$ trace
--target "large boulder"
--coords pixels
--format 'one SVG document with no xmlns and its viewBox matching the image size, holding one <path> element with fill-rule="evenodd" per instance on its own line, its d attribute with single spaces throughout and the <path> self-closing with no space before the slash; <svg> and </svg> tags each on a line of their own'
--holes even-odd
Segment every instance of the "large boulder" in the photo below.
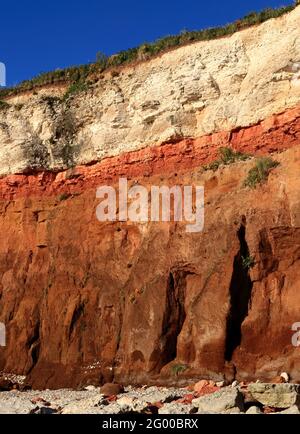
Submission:
<svg viewBox="0 0 300 434">
<path fill-rule="evenodd" d="M 162 406 L 158 411 L 158 414 L 192 414 L 197 412 L 197 408 L 195 405 L 189 404 L 186 405 L 174 402 L 172 403 L 167 403 Z"/>
<path fill-rule="evenodd" d="M 242 393 L 236 388 L 226 387 L 212 394 L 197 398 L 192 401 L 192 404 L 198 408 L 198 412 L 228 413 L 235 412 L 239 412 L 244 410 L 244 406 L 243 397 Z"/>
<path fill-rule="evenodd" d="M 295 405 L 278 413 L 274 413 L 277 414 L 300 414 L 300 411 L 297 405 Z"/>
<path fill-rule="evenodd" d="M 300 385 L 294 384 L 286 384 L 288 383 L 280 384 L 258 383 L 253 383 L 248 386 L 248 390 L 254 399 L 266 406 L 272 407 L 283 408 L 288 408 L 294 405 L 300 406 Z"/>
<path fill-rule="evenodd" d="M 260 408 L 256 406 L 251 406 L 246 412 L 246 414 L 263 414 Z"/>
<path fill-rule="evenodd" d="M 124 392 L 124 388 L 122 385 L 115 383 L 105 383 L 100 389 L 100 393 L 105 396 L 108 396 L 117 395 Z"/>
</svg>

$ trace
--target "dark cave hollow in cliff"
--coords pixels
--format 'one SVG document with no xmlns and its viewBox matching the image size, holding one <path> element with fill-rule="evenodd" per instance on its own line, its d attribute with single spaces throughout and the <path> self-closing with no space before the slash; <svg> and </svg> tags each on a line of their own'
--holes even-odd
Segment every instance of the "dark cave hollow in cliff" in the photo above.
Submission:
<svg viewBox="0 0 300 434">
<path fill-rule="evenodd" d="M 176 359 L 177 353 L 177 343 L 178 337 L 182 329 L 184 321 L 186 317 L 185 306 L 186 278 L 187 272 L 183 271 L 178 271 L 169 273 L 167 286 L 166 307 L 164 318 L 162 335 L 163 347 L 160 357 L 160 368 L 165 365 Z"/>
<path fill-rule="evenodd" d="M 230 309 L 226 324 L 225 358 L 226 361 L 231 361 L 235 349 L 240 345 L 242 337 L 241 328 L 242 324 L 248 313 L 249 303 L 251 299 L 252 287 L 253 285 L 249 273 L 249 268 L 245 264 L 243 258 L 249 258 L 249 249 L 245 237 L 246 229 L 243 223 L 237 233 L 240 245 L 240 250 L 234 259 L 233 270 L 229 291 L 230 295 Z"/>
</svg>

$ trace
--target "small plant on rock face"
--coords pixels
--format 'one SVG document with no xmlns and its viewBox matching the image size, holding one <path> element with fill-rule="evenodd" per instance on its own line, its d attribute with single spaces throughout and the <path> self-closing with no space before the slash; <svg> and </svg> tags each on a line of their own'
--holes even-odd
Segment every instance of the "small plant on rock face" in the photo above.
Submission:
<svg viewBox="0 0 300 434">
<path fill-rule="evenodd" d="M 3 109 L 10 107 L 9 106 L 9 104 L 7 102 L 0 100 L 0 110 Z"/>
<path fill-rule="evenodd" d="M 260 12 L 253 12 L 238 21 L 229 24 L 222 27 L 212 28 L 196 31 L 184 31 L 178 35 L 168 36 L 159 39 L 151 43 L 146 43 L 139 47 L 129 48 L 109 57 L 102 53 L 97 53 L 96 61 L 88 65 L 80 65 L 43 73 L 32 79 L 23 82 L 13 88 L 6 88 L 0 89 L 0 97 L 16 94 L 23 91 L 30 91 L 37 87 L 49 84 L 62 83 L 73 83 L 85 80 L 89 74 L 105 70 L 109 67 L 115 67 L 133 62 L 150 58 L 168 50 L 190 43 L 198 41 L 204 41 L 231 35 L 238 31 L 258 24 L 266 21 L 271 18 L 277 18 L 293 10 L 299 4 L 299 0 L 295 0 L 295 4 L 275 9 L 266 9 Z"/>
<path fill-rule="evenodd" d="M 183 364 L 176 364 L 171 367 L 171 369 L 172 373 L 177 376 L 181 373 L 185 371 L 187 368 L 187 366 Z"/>
<path fill-rule="evenodd" d="M 242 264 L 243 268 L 249 270 L 249 269 L 254 267 L 255 263 L 255 258 L 249 255 L 245 257 L 243 255 L 242 258 Z"/>
<path fill-rule="evenodd" d="M 262 183 L 266 181 L 271 170 L 279 165 L 279 163 L 271 158 L 267 157 L 265 157 L 257 160 L 255 167 L 251 168 L 246 179 L 244 182 L 244 186 L 252 188 L 256 188 L 257 185 Z"/>
<path fill-rule="evenodd" d="M 64 201 L 68 199 L 71 195 L 72 194 L 68 193 L 65 192 L 63 193 L 60 195 L 59 194 L 58 200 L 60 201 Z"/>
<path fill-rule="evenodd" d="M 88 89 L 88 85 L 84 82 L 82 81 L 79 81 L 72 83 L 68 88 L 63 98 L 63 100 L 67 100 L 70 96 L 76 94 L 80 92 L 86 91 Z"/>
<path fill-rule="evenodd" d="M 205 170 L 211 170 L 215 171 L 222 165 L 229 165 L 238 161 L 244 161 L 250 158 L 250 155 L 242 153 L 238 151 L 235 151 L 231 148 L 225 147 L 221 147 L 219 150 L 219 159 L 215 161 L 204 167 Z"/>
<path fill-rule="evenodd" d="M 107 56 L 103 53 L 99 51 L 99 52 L 96 53 L 96 63 L 98 67 L 102 70 L 106 69 L 106 68 L 108 65 L 108 56 Z"/>
<path fill-rule="evenodd" d="M 221 162 L 226 165 L 231 164 L 237 161 L 244 161 L 250 157 L 249 155 L 239 152 L 240 151 L 235 151 L 231 148 L 225 147 L 221 147 L 219 151 L 219 153 L 221 158 Z"/>
</svg>

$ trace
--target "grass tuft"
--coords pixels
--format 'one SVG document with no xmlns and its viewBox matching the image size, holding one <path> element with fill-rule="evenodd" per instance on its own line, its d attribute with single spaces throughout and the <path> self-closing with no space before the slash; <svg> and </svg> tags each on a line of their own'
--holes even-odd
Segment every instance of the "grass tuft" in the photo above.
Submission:
<svg viewBox="0 0 300 434">
<path fill-rule="evenodd" d="M 215 171 L 222 165 L 229 165 L 234 163 L 238 161 L 244 161 L 250 158 L 251 158 L 251 156 L 237 151 L 235 151 L 231 148 L 225 147 L 221 147 L 219 150 L 219 159 L 205 166 L 204 165 L 204 170 L 211 170 Z"/>
<path fill-rule="evenodd" d="M 243 18 L 225 26 L 195 31 L 184 31 L 177 35 L 173 35 L 158 39 L 152 43 L 146 43 L 138 47 L 127 49 L 109 57 L 100 52 L 97 53 L 95 62 L 85 65 L 75 66 L 63 69 L 58 69 L 54 71 L 42 73 L 30 80 L 24 81 L 12 88 L 6 88 L 0 89 L 0 99 L 11 95 L 15 95 L 24 91 L 31 91 L 39 87 L 60 83 L 68 83 L 71 85 L 79 82 L 84 83 L 89 75 L 103 72 L 105 69 L 131 63 L 133 62 L 146 60 L 166 51 L 197 41 L 206 41 L 234 34 L 236 32 L 264 22 L 270 19 L 279 17 L 293 10 L 300 2 L 296 1 L 294 5 L 273 9 L 269 8 L 259 12 L 251 12 Z M 76 91 L 80 91 L 81 87 L 79 86 Z"/>
<path fill-rule="evenodd" d="M 269 174 L 271 170 L 279 165 L 279 162 L 276 161 L 269 157 L 264 157 L 258 159 L 255 166 L 249 170 L 248 175 L 245 181 L 244 182 L 244 187 L 248 187 L 253 189 L 257 187 L 257 185 L 264 183 L 268 178 Z"/>
</svg>

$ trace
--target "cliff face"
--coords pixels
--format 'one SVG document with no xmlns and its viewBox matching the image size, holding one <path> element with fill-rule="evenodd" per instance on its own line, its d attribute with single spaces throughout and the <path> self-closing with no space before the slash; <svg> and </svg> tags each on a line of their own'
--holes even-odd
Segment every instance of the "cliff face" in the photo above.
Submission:
<svg viewBox="0 0 300 434">
<path fill-rule="evenodd" d="M 174 50 L 148 62 L 105 74 L 85 92 L 81 93 L 66 103 L 54 99 L 65 90 L 60 88 L 36 90 L 37 95 L 13 97 L 7 101 L 13 105 L 9 108 L 0 112 L 0 135 L 1 147 L 0 174 L 17 173 L 33 168 L 57 170 L 70 165 L 83 164 L 143 148 L 157 146 L 168 141 L 177 142 L 186 138 L 194 139 L 222 132 L 227 132 L 259 123 L 273 115 L 294 107 L 300 102 L 300 34 L 299 29 L 300 7 L 276 20 L 270 20 L 259 26 L 239 32 L 228 38 L 197 43 Z M 219 139 L 204 139 L 200 146 L 218 144 Z M 270 130 L 270 122 L 264 128 Z"/>
<path fill-rule="evenodd" d="M 28 381 L 35 387 L 59 387 L 115 379 L 124 383 L 183 382 L 201 376 L 213 378 L 270 379 L 280 371 L 288 371 L 294 380 L 300 380 L 298 349 L 292 346 L 292 324 L 299 321 L 300 205 L 299 163 L 300 159 L 300 10 L 299 6 L 292 13 L 223 39 L 186 46 L 139 65 L 107 73 L 85 91 L 66 100 L 59 99 L 64 89 L 44 89 L 31 95 L 21 95 L 6 101 L 11 105 L 0 110 L 0 196 L 0 319 L 7 327 L 7 346 L 0 349 L 0 370 L 28 374 Z M 120 176 L 128 177 L 130 184 L 153 185 L 205 185 L 205 223 L 203 233 L 187 234 L 182 223 L 144 223 L 120 222 L 100 223 L 96 218 L 96 188 L 103 184 L 116 185 Z M 220 145 L 253 154 L 275 153 L 279 166 L 271 172 L 267 182 L 253 190 L 242 186 L 254 159 L 222 167 L 215 172 L 202 170 L 202 165 L 215 160 Z M 254 257 L 255 265 L 249 270 L 242 261 L 246 257 Z"/>
</svg>

